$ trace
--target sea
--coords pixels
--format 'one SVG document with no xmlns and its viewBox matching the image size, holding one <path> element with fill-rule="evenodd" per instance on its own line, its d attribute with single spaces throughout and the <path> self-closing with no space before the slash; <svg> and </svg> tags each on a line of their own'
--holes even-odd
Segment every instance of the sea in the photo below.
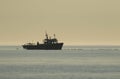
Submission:
<svg viewBox="0 0 120 79">
<path fill-rule="evenodd" d="M 62 50 L 26 50 L 24 49 L 20 46 L 0 46 L 0 79 L 120 79 L 120 46 L 64 46 Z"/>
</svg>

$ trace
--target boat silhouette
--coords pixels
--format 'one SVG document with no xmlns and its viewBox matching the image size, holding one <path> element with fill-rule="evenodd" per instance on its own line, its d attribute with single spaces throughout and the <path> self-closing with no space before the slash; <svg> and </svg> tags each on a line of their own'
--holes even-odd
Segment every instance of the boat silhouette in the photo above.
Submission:
<svg viewBox="0 0 120 79">
<path fill-rule="evenodd" d="M 64 43 L 62 42 L 59 43 L 56 37 L 55 38 L 55 34 L 54 33 L 54 38 L 49 37 L 48 39 L 48 35 L 46 32 L 45 36 L 47 37 L 43 40 L 43 43 L 36 42 L 38 43 L 34 44 L 36 43 L 29 43 L 22 45 L 23 48 L 29 50 L 61 50 L 63 46 Z"/>
</svg>

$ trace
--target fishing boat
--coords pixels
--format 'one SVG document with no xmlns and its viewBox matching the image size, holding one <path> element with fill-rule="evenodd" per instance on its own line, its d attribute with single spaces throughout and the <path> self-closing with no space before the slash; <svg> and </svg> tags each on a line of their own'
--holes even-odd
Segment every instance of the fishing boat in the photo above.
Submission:
<svg viewBox="0 0 120 79">
<path fill-rule="evenodd" d="M 48 36 L 47 32 L 45 35 L 46 37 L 43 41 L 43 43 L 36 42 L 38 43 L 34 44 L 36 43 L 27 43 L 21 46 L 25 49 L 30 50 L 61 50 L 63 46 L 64 43 L 62 42 L 58 42 L 57 38 L 56 38 L 54 33 L 54 38 L 48 37 Z"/>
</svg>

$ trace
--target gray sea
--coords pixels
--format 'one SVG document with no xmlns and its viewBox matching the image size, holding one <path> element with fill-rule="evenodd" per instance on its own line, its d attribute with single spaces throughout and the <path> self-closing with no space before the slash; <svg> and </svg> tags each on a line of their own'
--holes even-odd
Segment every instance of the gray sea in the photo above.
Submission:
<svg viewBox="0 0 120 79">
<path fill-rule="evenodd" d="M 62 50 L 26 50 L 19 46 L 0 46 L 0 79 L 120 79 L 120 46 L 64 46 Z"/>
</svg>

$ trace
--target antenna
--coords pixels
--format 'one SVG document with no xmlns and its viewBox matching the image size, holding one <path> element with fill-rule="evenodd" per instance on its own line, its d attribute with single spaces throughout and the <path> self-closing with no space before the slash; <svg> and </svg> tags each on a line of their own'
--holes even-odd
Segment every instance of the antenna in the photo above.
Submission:
<svg viewBox="0 0 120 79">
<path fill-rule="evenodd" d="M 55 33 L 54 35 L 54 39 L 56 37 Z"/>
<path fill-rule="evenodd" d="M 45 32 L 46 39 L 48 39 L 48 35 L 46 31 Z"/>
</svg>

